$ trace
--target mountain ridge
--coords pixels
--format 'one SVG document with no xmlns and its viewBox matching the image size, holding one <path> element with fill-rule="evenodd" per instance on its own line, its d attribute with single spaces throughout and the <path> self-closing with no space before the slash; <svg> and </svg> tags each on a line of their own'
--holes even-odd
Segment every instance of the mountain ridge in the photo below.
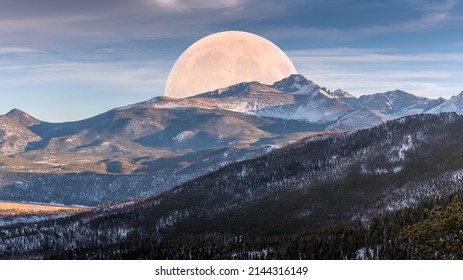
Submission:
<svg viewBox="0 0 463 280">
<path fill-rule="evenodd" d="M 248 113 L 256 113 L 253 111 L 263 108 L 255 105 L 257 101 L 262 102 L 262 100 L 244 100 L 255 104 L 250 104 L 246 110 L 241 110 L 212 102 L 212 104 L 200 104 L 206 99 L 225 99 L 229 98 L 244 99 L 255 96 L 265 96 L 271 98 L 275 96 L 280 96 L 281 100 L 276 100 L 273 105 L 276 106 L 279 101 L 281 106 L 282 101 L 293 102 L 296 95 L 308 95 L 316 99 L 322 96 L 329 99 L 334 99 L 346 103 L 354 109 L 368 109 L 374 111 L 381 117 L 387 116 L 390 111 L 395 113 L 404 109 L 420 109 L 420 113 L 434 112 L 432 109 L 450 101 L 444 98 L 432 99 L 417 96 L 399 89 L 385 92 L 366 95 L 362 95 L 357 98 L 350 93 L 341 89 L 337 89 L 332 92 L 299 74 L 293 74 L 287 77 L 270 85 L 262 84 L 257 81 L 247 82 L 243 82 L 226 87 L 184 98 L 177 99 L 164 96 L 155 97 L 147 101 L 137 103 L 116 108 L 106 112 L 126 110 L 134 107 L 149 106 L 161 108 L 171 108 L 191 106 L 203 106 L 211 109 L 215 108 Z M 39 120 L 23 111 L 17 109 L 13 109 L 5 115 L 15 119 L 20 123 L 27 127 L 44 121 Z M 393 115 L 389 118 L 396 118 L 418 112 L 416 110 L 411 113 L 405 111 L 398 115 Z M 67 123 L 81 122 L 90 119 L 95 118 L 96 116 L 81 120 L 66 122 Z M 458 95 L 452 97 L 453 100 L 463 94 L 463 92 Z M 381 108 L 382 106 L 391 107 L 399 107 L 397 108 Z"/>
<path fill-rule="evenodd" d="M 446 104 L 453 104 L 454 108 L 460 106 L 457 96 L 449 101 L 428 99 L 397 90 L 368 97 L 357 98 L 345 91 L 339 89 L 332 92 L 299 75 L 292 75 L 270 85 L 263 85 L 258 82 L 242 83 L 218 90 L 187 98 L 177 99 L 161 96 L 142 102 L 113 109 L 93 117 L 78 121 L 59 123 L 44 122 L 16 109 L 0 117 L 0 174 L 21 173 L 47 174 L 69 174 L 69 183 L 75 174 L 150 175 L 162 177 L 171 174 L 181 174 L 186 176 L 171 182 L 169 187 L 215 170 L 227 164 L 259 156 L 299 140 L 304 137 L 327 134 L 333 131 L 357 130 L 374 127 L 401 116 L 429 112 L 428 108 L 436 105 L 444 108 Z M 21 182 L 31 180 L 9 182 L 3 193 L 10 199 L 21 199 L 23 186 Z M 48 186 L 28 182 L 38 190 Z M 38 195 L 40 202 L 46 202 L 46 197 Z M 136 197 L 134 190 L 129 197 Z M 140 196 L 146 191 L 140 188 Z M 60 184 L 66 180 L 59 179 Z"/>
<path fill-rule="evenodd" d="M 163 96 L 153 98 L 147 101 L 117 108 L 84 120 L 60 123 L 51 123 L 42 121 L 18 109 L 13 109 L 3 117 L 15 122 L 22 133 L 16 134 L 16 140 L 24 143 L 9 149 L 12 155 L 27 161 L 36 158 L 35 162 L 44 162 L 49 161 L 57 167 L 65 165 L 58 160 L 60 154 L 88 156 L 93 161 L 91 171 L 104 173 L 106 162 L 115 162 L 111 154 L 124 157 L 132 153 L 134 158 L 145 155 L 157 157 L 190 149 L 196 150 L 202 144 L 206 144 L 204 148 L 234 146 L 279 145 L 295 141 L 299 137 L 315 132 L 358 129 L 368 128 L 402 116 L 420 113 L 434 113 L 456 111 L 463 114 L 463 102 L 458 102 L 458 95 L 450 100 L 421 98 L 399 90 L 355 98 L 352 94 L 340 89 L 332 92 L 296 73 L 270 85 L 265 85 L 258 82 L 243 83 L 181 99 L 176 99 Z M 120 161 L 122 169 L 130 173 L 140 167 L 128 160 Z M 41 152 L 49 155 L 47 161 L 39 157 Z M 80 158 L 69 161 L 85 163 Z M 0 135 L 5 135 L 5 126 L 0 131 Z M 73 168 L 69 168 L 73 171 L 86 171 Z M 5 144 L 7 140 L 3 138 L 3 146 L 12 144 Z M 236 129 L 226 129 L 232 126 Z"/>
<path fill-rule="evenodd" d="M 408 115 L 420 113 L 433 113 L 432 109 L 449 101 L 443 98 L 433 99 L 417 96 L 401 90 L 396 90 L 357 97 L 342 89 L 338 89 L 332 92 L 298 74 L 294 74 L 271 85 L 267 85 L 256 82 L 244 82 L 224 88 L 192 96 L 185 99 L 170 99 L 166 102 L 158 104 L 159 107 L 165 107 L 201 106 L 207 108 L 219 108 L 249 114 L 253 114 L 261 116 L 279 118 L 288 120 L 292 119 L 316 123 L 328 123 L 336 121 L 356 111 L 369 110 L 384 121 Z M 368 127 L 372 121 L 365 120 L 366 124 L 358 128 Z M 375 125 L 382 123 L 376 122 Z"/>
</svg>

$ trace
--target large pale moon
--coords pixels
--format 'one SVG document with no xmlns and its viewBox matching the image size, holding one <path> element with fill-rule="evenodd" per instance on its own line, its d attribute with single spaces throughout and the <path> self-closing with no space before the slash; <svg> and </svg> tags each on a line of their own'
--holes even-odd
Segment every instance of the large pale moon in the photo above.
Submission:
<svg viewBox="0 0 463 280">
<path fill-rule="evenodd" d="M 222 88 L 242 82 L 257 81 L 266 84 L 271 84 L 281 79 L 297 72 L 293 64 L 284 52 L 278 47 L 267 39 L 251 33 L 238 31 L 227 31 L 213 34 L 198 40 L 183 52 L 174 65 L 167 80 L 164 95 L 177 98 L 187 97 Z"/>
</svg>

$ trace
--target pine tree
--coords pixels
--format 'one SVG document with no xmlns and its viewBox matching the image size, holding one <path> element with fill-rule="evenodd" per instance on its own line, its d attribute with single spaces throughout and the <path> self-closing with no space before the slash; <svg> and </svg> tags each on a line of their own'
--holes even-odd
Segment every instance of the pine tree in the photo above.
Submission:
<svg viewBox="0 0 463 280">
<path fill-rule="evenodd" d="M 455 198 L 451 204 L 445 208 L 441 206 L 436 206 L 428 212 L 428 218 L 407 228 L 403 234 L 407 238 L 410 245 L 409 253 L 411 258 L 424 259 L 461 259 L 463 256 L 463 205 L 461 201 Z"/>
</svg>

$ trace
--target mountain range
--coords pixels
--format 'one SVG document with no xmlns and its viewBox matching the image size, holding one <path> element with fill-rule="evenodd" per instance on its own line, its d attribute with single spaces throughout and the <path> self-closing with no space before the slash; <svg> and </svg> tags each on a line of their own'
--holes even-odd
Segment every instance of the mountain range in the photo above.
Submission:
<svg viewBox="0 0 463 280">
<path fill-rule="evenodd" d="M 454 219 L 438 219 L 454 197 L 463 199 L 463 145 L 460 133 L 463 128 L 463 93 L 448 100 L 422 98 L 399 90 L 356 97 L 340 89 L 332 92 L 299 75 L 292 75 L 269 86 L 257 82 L 243 83 L 182 99 L 156 97 L 148 101 L 115 109 L 85 120 L 62 123 L 47 123 L 16 109 L 0 117 L 0 200 L 18 202 L 67 205 L 49 215 L 37 213 L 0 217 L 0 258 L 119 259 L 349 259 L 418 258 L 422 256 L 453 258 L 462 252 L 448 249 L 447 243 L 461 237 L 461 227 L 454 232 L 449 221 L 460 221 L 463 213 L 456 199 L 451 207 Z M 448 242 L 439 248 L 425 249 L 414 236 L 423 236 L 426 214 L 436 215 L 438 223 L 445 223 L 436 242 Z M 432 205 L 438 209 L 426 212 Z"/>
<path fill-rule="evenodd" d="M 182 99 L 156 97 L 148 101 L 114 109 L 94 117 L 80 121 L 61 123 L 50 123 L 39 120 L 22 111 L 15 109 L 0 117 L 0 184 L 0 199 L 18 201 L 86 205 L 95 205 L 157 194 L 184 182 L 218 169 L 228 164 L 260 156 L 305 137 L 312 137 L 336 131 L 357 130 L 375 126 L 396 118 L 420 113 L 463 112 L 463 93 L 448 100 L 419 97 L 399 90 L 356 97 L 340 89 L 332 92 L 299 75 L 292 75 L 269 86 L 256 82 L 243 83 Z M 145 183 L 143 176 L 150 176 L 149 183 Z M 128 183 L 132 181 L 130 191 L 125 190 Z M 96 186 L 87 182 L 105 182 Z"/>
</svg>

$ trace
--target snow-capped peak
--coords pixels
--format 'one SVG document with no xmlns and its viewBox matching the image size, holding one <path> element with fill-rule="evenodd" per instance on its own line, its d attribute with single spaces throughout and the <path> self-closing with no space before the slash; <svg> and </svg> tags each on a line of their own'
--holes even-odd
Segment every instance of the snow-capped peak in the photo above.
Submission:
<svg viewBox="0 0 463 280">
<path fill-rule="evenodd" d="M 26 127 L 31 127 L 29 126 L 35 125 L 41 122 L 41 121 L 28 114 L 21 110 L 17 109 L 13 109 L 5 115 L 7 117 L 12 120 L 16 121 L 16 122 L 21 124 Z"/>
<path fill-rule="evenodd" d="M 293 74 L 286 78 L 280 81 L 275 82 L 272 87 L 278 90 L 294 95 L 310 95 L 315 96 L 319 94 L 323 95 L 328 98 L 334 98 L 326 88 L 321 87 L 312 81 L 307 80 L 304 76 L 297 74 Z"/>
<path fill-rule="evenodd" d="M 353 98 L 355 97 L 348 92 L 340 89 L 338 89 L 333 92 L 330 94 L 336 98 Z"/>
<path fill-rule="evenodd" d="M 274 83 L 272 87 L 273 87 L 282 91 L 287 92 L 295 92 L 299 91 L 303 88 L 310 85 L 315 88 L 320 88 L 320 87 L 311 81 L 308 80 L 303 76 L 299 74 L 293 74 L 288 77 Z"/>
<path fill-rule="evenodd" d="M 252 82 L 242 82 L 238 84 L 232 85 L 228 87 L 219 89 L 194 96 L 187 98 L 198 98 L 196 97 L 205 98 L 216 98 L 235 97 L 240 98 L 247 97 L 250 95 L 257 94 L 276 93 L 280 93 L 280 91 L 270 86 L 254 81 Z"/>
<path fill-rule="evenodd" d="M 426 113 L 433 113 L 435 114 L 445 112 L 455 112 L 460 115 L 463 115 L 463 90 L 461 93 L 455 96 L 452 96 L 449 100 L 445 101 L 437 107 L 433 108 Z"/>
</svg>

